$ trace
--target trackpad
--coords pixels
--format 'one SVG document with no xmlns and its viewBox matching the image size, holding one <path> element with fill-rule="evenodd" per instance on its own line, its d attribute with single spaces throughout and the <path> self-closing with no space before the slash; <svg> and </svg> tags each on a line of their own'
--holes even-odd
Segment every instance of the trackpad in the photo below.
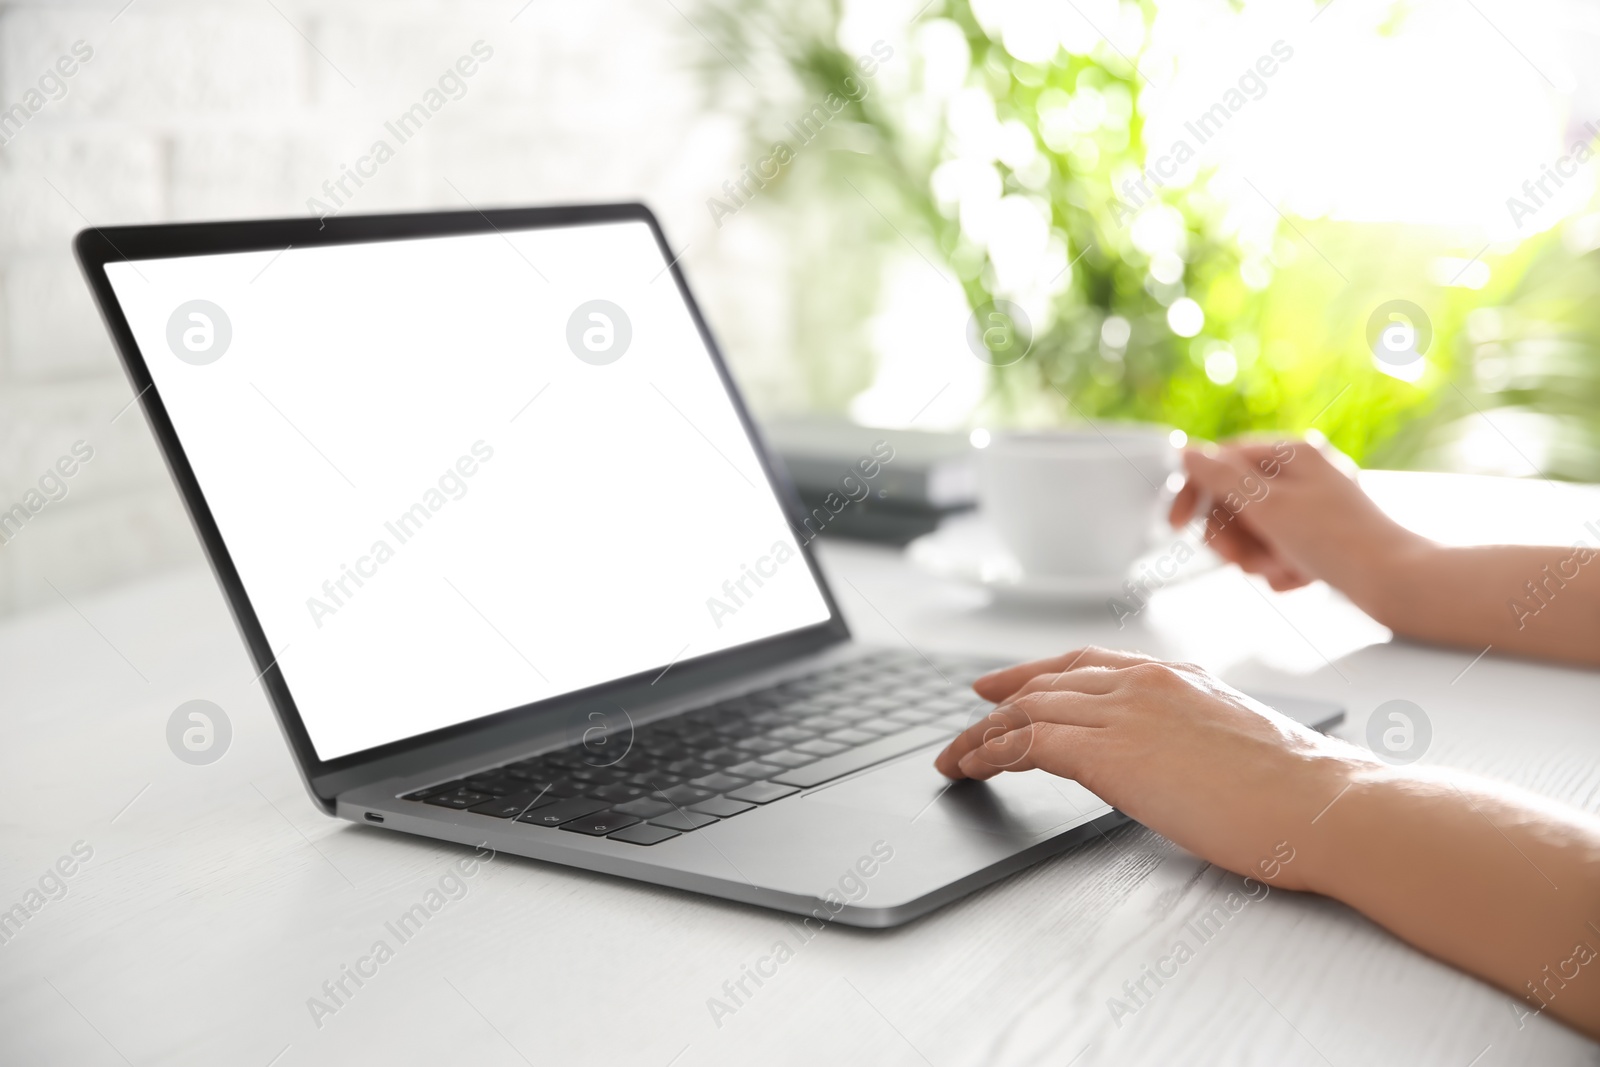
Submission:
<svg viewBox="0 0 1600 1067">
<path fill-rule="evenodd" d="M 964 780 L 953 783 L 935 770 L 931 762 L 938 749 L 930 747 L 860 776 L 808 793 L 804 800 L 922 821 L 932 820 L 996 833 L 1033 836 L 1110 811 L 1109 806 L 1076 782 L 1038 770 L 1001 774 L 986 782 Z"/>
</svg>

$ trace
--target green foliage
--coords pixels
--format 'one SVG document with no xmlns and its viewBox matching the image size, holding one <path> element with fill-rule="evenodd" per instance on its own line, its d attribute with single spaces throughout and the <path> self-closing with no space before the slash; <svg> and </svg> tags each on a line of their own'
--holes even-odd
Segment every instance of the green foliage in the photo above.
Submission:
<svg viewBox="0 0 1600 1067">
<path fill-rule="evenodd" d="M 753 145 L 768 150 L 775 123 L 831 93 L 847 97 L 821 151 L 811 149 L 762 196 L 795 202 L 821 194 L 839 219 L 833 240 L 849 240 L 852 273 L 821 284 L 870 303 L 883 250 L 904 240 L 939 257 L 975 310 L 1000 297 L 1040 307 L 1027 357 L 992 373 L 990 396 L 976 417 L 989 424 L 1053 424 L 1092 417 L 1172 424 L 1199 438 L 1318 429 L 1356 459 L 1398 465 L 1440 461 L 1457 423 L 1498 405 L 1520 405 L 1562 414 L 1591 429 L 1568 436 L 1567 459 L 1545 473 L 1584 475 L 1593 447 L 1600 319 L 1583 298 L 1599 280 L 1593 258 L 1572 278 L 1572 256 L 1553 238 L 1492 258 L 1489 287 L 1475 291 L 1440 281 L 1440 257 L 1476 260 L 1455 235 L 1424 228 L 1278 219 L 1250 230 L 1207 170 L 1183 187 L 1140 188 L 1136 181 L 1151 157 L 1140 103 L 1147 86 L 1128 58 L 1108 45 L 1038 63 L 1020 62 L 980 25 L 967 0 L 936 0 L 921 17 L 953 22 L 971 55 L 964 85 L 983 90 L 1001 124 L 1031 139 L 992 161 L 1001 196 L 1025 198 L 1043 214 L 1064 269 L 1026 294 L 1003 291 L 991 250 L 939 188 L 939 167 L 960 156 L 960 138 L 943 107 L 928 107 L 924 56 L 903 56 L 910 73 L 904 93 L 844 94 L 858 59 L 839 45 L 839 4 L 733 0 L 706 14 L 709 84 L 748 97 L 746 70 L 762 73 L 749 126 Z M 1375 308 L 1397 297 L 1422 306 L 1434 330 L 1425 374 L 1413 383 L 1384 374 L 1368 349 L 1367 323 Z M 802 323 L 806 351 L 849 353 L 848 371 L 812 399 L 838 406 L 866 382 L 861 320 L 825 315 Z M 1195 336 L 1180 336 L 1169 323 L 1169 307 L 1185 297 L 1198 303 L 1205 321 Z M 1497 370 L 1486 382 L 1473 363 L 1482 356 Z M 1154 0 L 1143 0 L 1147 28 L 1159 15 Z M 1504 313 L 1487 318 L 1480 309 L 1509 302 Z M 809 211 L 807 227 L 827 226 Z"/>
<path fill-rule="evenodd" d="M 1461 385 L 1441 419 L 1447 444 L 1455 415 L 1469 425 L 1482 423 L 1491 411 L 1496 428 L 1515 418 L 1536 423 L 1542 432 L 1532 435 L 1546 443 L 1538 454 L 1505 440 L 1505 450 L 1516 453 L 1511 472 L 1600 482 L 1600 301 L 1600 252 L 1596 252 L 1595 216 L 1590 214 L 1526 243 L 1518 252 L 1517 269 L 1504 272 L 1513 280 L 1499 296 L 1466 315 L 1462 341 L 1472 373 Z M 1440 465 L 1439 443 L 1429 443 L 1419 460 L 1430 465 Z"/>
</svg>

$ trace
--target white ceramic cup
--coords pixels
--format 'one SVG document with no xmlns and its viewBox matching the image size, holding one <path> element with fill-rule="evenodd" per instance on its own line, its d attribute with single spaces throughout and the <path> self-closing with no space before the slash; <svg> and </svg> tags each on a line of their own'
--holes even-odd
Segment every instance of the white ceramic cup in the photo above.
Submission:
<svg viewBox="0 0 1600 1067">
<path fill-rule="evenodd" d="M 1167 480 L 1180 466 L 1179 451 L 1169 429 L 1138 424 L 1107 424 L 1080 429 L 1044 432 L 997 433 L 978 455 L 979 489 L 981 509 L 1027 575 L 1118 578 L 1152 545 L 1172 495 Z"/>
</svg>

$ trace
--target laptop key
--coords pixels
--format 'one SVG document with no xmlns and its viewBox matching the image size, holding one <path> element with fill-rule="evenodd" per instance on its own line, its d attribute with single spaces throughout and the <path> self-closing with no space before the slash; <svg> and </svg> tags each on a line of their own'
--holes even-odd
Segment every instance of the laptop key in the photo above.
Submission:
<svg viewBox="0 0 1600 1067">
<path fill-rule="evenodd" d="M 687 730 L 678 734 L 679 745 L 683 751 L 690 752 L 707 748 L 720 744 L 719 736 L 711 729 L 700 728 L 691 730 Z"/>
<path fill-rule="evenodd" d="M 717 793 L 740 787 L 747 783 L 747 779 L 736 777 L 723 773 L 717 773 L 691 780 L 689 785 L 696 788 L 704 789 Z"/>
<path fill-rule="evenodd" d="M 770 782 L 756 782 L 727 794 L 727 798 L 759 804 L 766 804 L 799 792 L 798 787 Z"/>
<path fill-rule="evenodd" d="M 709 798 L 715 794 L 711 791 L 687 785 L 679 785 L 656 794 L 651 794 L 651 799 L 663 798 L 668 802 L 681 806 L 699 802 Z"/>
<path fill-rule="evenodd" d="M 717 797 L 694 805 L 688 810 L 709 815 L 722 819 L 731 817 L 753 809 L 757 806 L 751 803 L 733 800 L 726 797 Z"/>
<path fill-rule="evenodd" d="M 595 766 L 571 771 L 568 776 L 572 781 L 584 783 L 589 786 L 594 787 L 621 781 L 627 778 L 633 772 L 616 766 Z"/>
<path fill-rule="evenodd" d="M 775 764 L 782 768 L 787 769 L 805 765 L 815 761 L 818 757 L 790 749 L 764 755 L 760 758 L 763 762 Z M 759 777 L 771 777 L 770 773 Z"/>
<path fill-rule="evenodd" d="M 621 803 L 647 796 L 651 791 L 651 787 L 643 785 L 633 784 L 614 783 L 590 791 L 588 795 L 614 803 Z"/>
<path fill-rule="evenodd" d="M 641 821 L 638 817 L 614 811 L 605 811 L 600 813 L 583 816 L 563 824 L 559 829 L 594 836 L 606 836 L 616 831 L 633 825 Z"/>
<path fill-rule="evenodd" d="M 616 805 L 614 810 L 647 819 L 664 814 L 675 809 L 673 805 L 667 802 L 650 797 L 646 797 Z"/>
<path fill-rule="evenodd" d="M 751 753 L 759 755 L 776 751 L 787 747 L 784 743 L 759 736 L 744 739 L 738 742 L 736 747 Z"/>
<path fill-rule="evenodd" d="M 720 740 L 729 741 L 761 732 L 764 726 L 748 719 L 742 717 L 714 724 L 714 731 Z"/>
<path fill-rule="evenodd" d="M 692 831 L 719 821 L 717 817 L 699 812 L 683 810 L 676 810 L 650 820 L 651 824 L 683 832 Z"/>
<path fill-rule="evenodd" d="M 547 795 L 541 796 L 534 794 L 513 794 L 476 805 L 467 810 L 494 818 L 507 819 L 516 817 L 526 812 L 558 802 L 559 798 Z"/>
<path fill-rule="evenodd" d="M 651 771 L 632 775 L 625 781 L 630 784 L 641 785 L 656 790 L 660 790 L 681 784 L 686 780 L 683 776 L 657 771 Z"/>
<path fill-rule="evenodd" d="M 827 715 L 815 715 L 800 721 L 796 725 L 802 728 L 810 730 L 818 734 L 849 727 L 851 724 L 848 720 L 844 720 Z"/>
<path fill-rule="evenodd" d="M 793 726 L 784 726 L 767 732 L 765 736 L 773 740 L 787 744 L 809 740 L 815 736 L 812 731 Z"/>
<path fill-rule="evenodd" d="M 758 780 L 767 778 L 791 764 L 775 764 L 767 762 L 748 761 L 731 766 L 726 769 L 727 774 L 750 780 Z"/>
<path fill-rule="evenodd" d="M 529 812 L 519 817 L 516 821 L 541 826 L 558 826 L 573 819 L 579 818 L 605 809 L 609 806 L 605 802 L 582 798 L 574 798 L 561 801 Z"/>
<path fill-rule="evenodd" d="M 494 799 L 491 795 L 463 789 L 459 789 L 448 792 L 440 793 L 426 798 L 424 803 L 460 810 L 464 810 L 489 800 Z"/>
<path fill-rule="evenodd" d="M 573 797 L 582 795 L 586 787 L 581 784 L 562 779 L 554 779 L 546 777 L 519 781 L 517 791 L 535 794 L 543 793 L 560 799 Z"/>
<path fill-rule="evenodd" d="M 874 740 L 878 735 L 874 733 L 866 732 L 854 728 L 831 732 L 822 739 L 846 745 L 857 745 Z"/>
<path fill-rule="evenodd" d="M 793 746 L 793 750 L 821 757 L 831 756 L 846 750 L 848 746 L 840 743 L 818 739 L 814 739 Z"/>
<path fill-rule="evenodd" d="M 615 832 L 609 835 L 608 839 L 644 846 L 653 845 L 681 835 L 678 831 L 645 823 L 640 823 Z"/>
<path fill-rule="evenodd" d="M 693 778 L 716 772 L 716 766 L 697 759 L 674 761 L 663 768 L 667 772 Z"/>
</svg>

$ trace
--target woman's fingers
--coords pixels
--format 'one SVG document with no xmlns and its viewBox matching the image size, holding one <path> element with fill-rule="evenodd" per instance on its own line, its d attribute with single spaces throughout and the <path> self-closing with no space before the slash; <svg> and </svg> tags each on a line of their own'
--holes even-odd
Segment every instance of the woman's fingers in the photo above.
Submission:
<svg viewBox="0 0 1600 1067">
<path fill-rule="evenodd" d="M 1292 590 L 1310 584 L 1311 580 L 1294 568 L 1287 566 L 1280 566 L 1269 572 L 1264 573 L 1273 591 L 1282 592 Z"/>
<path fill-rule="evenodd" d="M 1043 674 L 1055 674 L 1084 667 L 1125 667 L 1141 662 L 1149 662 L 1153 658 L 1136 653 L 1114 651 L 1096 646 L 1088 646 L 1057 656 L 1024 663 L 994 671 L 979 678 L 972 686 L 979 696 L 997 703 L 1014 695 L 1030 680 Z"/>
<path fill-rule="evenodd" d="M 1226 446 L 1235 458 L 1242 461 L 1255 471 L 1263 473 L 1271 469 L 1274 463 L 1285 463 L 1291 460 L 1297 446 L 1304 447 L 1305 443 L 1276 438 L 1263 438 L 1254 440 L 1233 440 Z"/>
<path fill-rule="evenodd" d="M 1213 515 L 1206 520 L 1205 543 L 1223 559 L 1253 573 L 1259 573 L 1275 559 L 1273 552 L 1241 522 L 1236 521 L 1231 515 L 1227 522 L 1220 521 Z"/>
<path fill-rule="evenodd" d="M 958 762 L 958 777 L 985 780 L 1003 772 L 1043 769 L 1053 774 L 1077 780 L 1085 777 L 1098 739 L 1094 730 L 1076 725 L 1051 722 L 1034 722 L 993 738 L 968 753 Z"/>
<path fill-rule="evenodd" d="M 1033 720 L 1026 711 L 1013 706 L 1000 706 L 988 713 L 984 718 L 969 726 L 948 743 L 935 759 L 935 768 L 947 777 L 958 778 L 963 776 L 959 768 L 960 762 L 968 753 L 990 742 L 1031 724 Z"/>
<path fill-rule="evenodd" d="M 962 777 L 962 761 L 970 753 L 984 746 L 994 744 L 1009 734 L 1020 731 L 1027 737 L 1027 728 L 1040 723 L 1070 725 L 1083 729 L 1099 729 L 1107 725 L 1113 709 L 1103 694 L 1072 688 L 1073 683 L 1082 681 L 1082 675 L 1101 672 L 1075 671 L 1053 677 L 1061 679 L 1061 689 L 1038 689 L 1000 705 L 956 736 L 936 758 L 934 767 L 950 778 Z M 994 749 L 995 758 L 1008 754 L 1019 759 L 1022 751 L 1013 746 L 1009 750 Z M 1102 677 L 1093 682 L 1093 688 L 1109 690 Z"/>
<path fill-rule="evenodd" d="M 1002 702 L 1001 706 L 1014 702 L 1030 694 L 1038 692 L 1070 691 L 1093 695 L 1103 695 L 1111 692 L 1119 686 L 1118 670 L 1123 666 L 1149 661 L 1142 657 L 1129 657 L 1126 664 L 1109 665 L 1080 663 L 1069 671 L 1040 673 L 1031 678 Z"/>
<path fill-rule="evenodd" d="M 1224 560 L 1234 564 L 1247 573 L 1264 576 L 1275 590 L 1282 591 L 1308 584 L 1309 579 L 1264 543 L 1242 522 L 1235 521 L 1229 525 L 1208 526 L 1207 544 Z"/>
<path fill-rule="evenodd" d="M 1187 476 L 1186 485 L 1195 484 L 1207 495 L 1219 498 L 1231 492 L 1238 492 L 1243 481 L 1255 472 L 1251 464 L 1240 456 L 1236 449 L 1225 448 L 1206 451 L 1189 450 L 1183 454 L 1183 462 Z"/>
<path fill-rule="evenodd" d="M 1253 521 L 1239 518 L 1245 504 L 1253 498 L 1246 489 L 1262 483 L 1257 473 L 1261 464 L 1273 461 L 1273 446 L 1262 444 L 1229 445 L 1206 452 L 1190 451 L 1183 455 L 1188 477 L 1169 517 L 1176 526 L 1194 519 L 1203 505 L 1208 511 L 1203 517 L 1205 543 L 1223 559 L 1250 573 L 1261 574 L 1276 588 L 1294 588 L 1306 581 L 1279 559 L 1275 551 L 1252 529 Z"/>
<path fill-rule="evenodd" d="M 1192 519 L 1198 510 L 1202 496 L 1200 489 L 1192 478 L 1187 480 L 1175 495 L 1169 511 L 1169 524 L 1175 528 L 1182 527 Z"/>
</svg>

